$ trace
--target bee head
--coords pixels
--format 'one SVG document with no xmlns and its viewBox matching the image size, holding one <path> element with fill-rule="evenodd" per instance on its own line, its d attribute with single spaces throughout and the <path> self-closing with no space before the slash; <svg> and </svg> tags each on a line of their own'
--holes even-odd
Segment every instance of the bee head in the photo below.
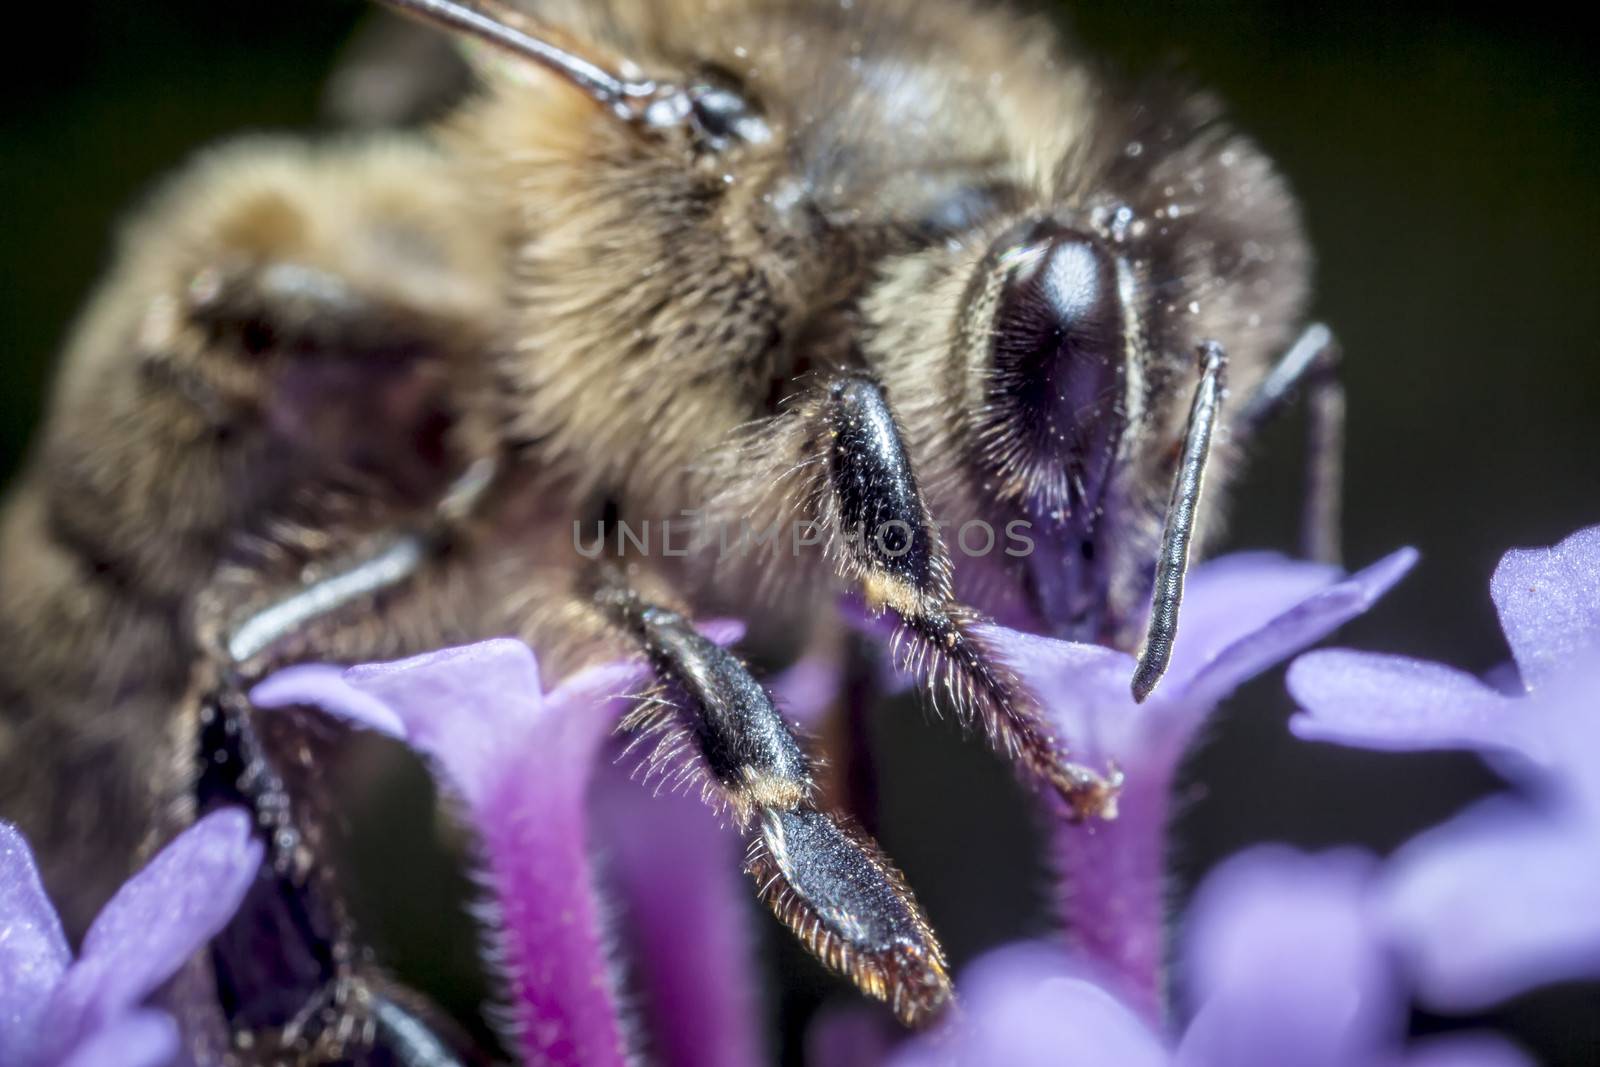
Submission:
<svg viewBox="0 0 1600 1067">
<path fill-rule="evenodd" d="M 1299 326 L 1310 269 L 1295 204 L 1264 154 L 1222 124 L 1208 99 L 1186 94 L 1157 107 L 1144 98 L 1124 105 L 1103 90 L 1079 121 L 1078 133 L 1027 191 L 1028 202 L 968 230 L 952 246 L 927 248 L 893 262 L 867 303 L 869 345 L 907 426 L 913 458 L 933 491 L 932 511 L 948 526 L 979 518 L 998 528 L 1014 520 L 1026 524 L 1028 550 L 1006 560 L 954 558 L 958 590 L 987 609 L 1021 625 L 1079 639 L 1130 645 L 1148 602 L 1152 573 L 1198 377 L 1194 353 L 1213 340 L 1226 352 L 1230 392 L 1246 397 Z M 1197 531 L 1213 535 L 1239 447 L 1228 430 L 1237 402 L 1225 398 Z"/>
</svg>

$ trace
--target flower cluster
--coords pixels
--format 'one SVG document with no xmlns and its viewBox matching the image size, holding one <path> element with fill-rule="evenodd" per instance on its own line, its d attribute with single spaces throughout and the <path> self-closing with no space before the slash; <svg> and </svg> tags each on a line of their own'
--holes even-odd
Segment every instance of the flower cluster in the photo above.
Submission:
<svg viewBox="0 0 1600 1067">
<path fill-rule="evenodd" d="M 1431 1006 L 1444 1010 L 1474 1010 L 1550 981 L 1600 977 L 1600 780 L 1600 529 L 1592 527 L 1549 549 L 1515 551 L 1504 556 L 1490 587 L 1515 663 L 1483 680 L 1447 666 L 1400 657 L 1333 650 L 1306 655 L 1289 672 L 1290 689 L 1305 711 L 1290 724 L 1300 737 L 1388 750 L 1459 748 L 1480 752 L 1513 786 L 1407 844 L 1386 867 L 1380 896 L 1382 921 L 1403 953 L 1419 993 Z"/>
<path fill-rule="evenodd" d="M 1218 704 L 1243 682 L 1301 651 L 1373 605 L 1415 562 L 1407 550 L 1353 575 L 1260 553 L 1223 558 L 1192 574 L 1174 661 L 1160 689 L 1142 706 L 1128 696 L 1128 655 L 991 627 L 984 636 L 1041 697 L 1071 750 L 1094 764 L 1117 763 L 1127 777 L 1118 820 L 1084 826 L 1049 808 L 1063 938 L 1003 947 L 972 963 L 957 980 L 963 1009 L 929 1032 L 901 1040 L 871 1014 L 824 1016 L 809 1042 L 814 1063 L 907 1066 L 987 1064 L 1212 1067 L 1518 1067 L 1528 1059 L 1491 1034 L 1409 1041 L 1406 1010 L 1413 997 L 1441 1010 L 1471 1010 L 1550 981 L 1600 975 L 1600 534 L 1597 527 L 1548 550 L 1508 554 L 1491 585 L 1516 665 L 1488 681 L 1433 663 L 1343 650 L 1305 653 L 1288 672 L 1299 737 L 1391 750 L 1458 747 L 1482 752 L 1509 787 L 1381 860 L 1355 849 L 1314 855 L 1267 845 L 1233 858 L 1211 873 L 1176 923 L 1165 890 L 1166 825 L 1174 777 L 1185 750 Z M 525 645 L 494 640 L 387 665 L 293 668 L 261 683 L 251 695 L 259 709 L 305 704 L 407 743 L 426 757 L 477 842 L 488 957 L 501 972 L 512 1046 L 527 1063 L 624 1065 L 647 1046 L 655 1062 L 737 1066 L 765 1060 L 737 838 L 696 798 L 641 790 L 618 762 L 613 731 L 645 672 L 631 663 L 587 671 L 548 688 Z M 20 836 L 0 826 L 0 1044 L 5 1064 L 166 1063 L 178 1040 L 171 1021 L 143 1004 L 231 914 L 261 859 L 241 813 L 219 813 L 189 829 L 116 896 L 72 962 Z M 828 671 L 804 663 L 779 686 L 803 718 L 833 689 Z M 629 946 L 628 996 L 617 972 L 619 938 Z M 738 627 L 717 626 L 716 640 L 736 640 Z"/>
</svg>

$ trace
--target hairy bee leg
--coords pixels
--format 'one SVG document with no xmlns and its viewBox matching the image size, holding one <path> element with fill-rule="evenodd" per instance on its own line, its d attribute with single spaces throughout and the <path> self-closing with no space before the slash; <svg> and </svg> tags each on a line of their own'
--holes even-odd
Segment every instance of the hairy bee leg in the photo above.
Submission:
<svg viewBox="0 0 1600 1067">
<path fill-rule="evenodd" d="M 893 610 L 901 623 L 895 646 L 906 646 L 902 663 L 925 681 L 937 699 L 942 690 L 963 717 L 976 712 L 991 745 L 1055 788 L 1079 817 L 1112 817 L 1120 778 L 1115 770 L 1104 776 L 1071 761 L 1030 692 L 972 632 L 978 617 L 952 599 L 950 561 L 929 516 L 893 414 L 879 386 L 866 378 L 850 376 L 833 381 L 816 413 L 826 431 L 826 483 L 820 508 L 832 540 L 828 549 L 839 572 L 859 587 L 872 611 Z"/>
<path fill-rule="evenodd" d="M 265 755 L 241 680 L 229 673 L 200 697 L 199 719 L 200 773 L 193 792 L 198 816 L 222 806 L 241 805 L 254 812 L 268 857 L 236 918 L 213 939 L 210 954 L 219 1003 L 230 1033 L 256 1036 L 270 1032 L 283 1034 L 282 1044 L 292 1045 L 307 1037 L 308 1007 L 328 1011 L 344 1004 L 350 988 L 348 920 L 336 906 L 337 895 L 314 883 L 326 876 L 312 860 L 315 844 L 304 839 L 293 811 L 294 804 L 281 777 Z"/>
<path fill-rule="evenodd" d="M 1253 435 L 1286 408 L 1297 393 L 1305 387 L 1308 412 L 1306 491 L 1302 521 L 1302 552 L 1307 558 L 1337 564 L 1342 560 L 1341 542 L 1345 396 L 1338 370 L 1341 350 L 1329 327 L 1319 323 L 1310 325 L 1271 370 L 1246 403 L 1239 420 L 1244 434 Z"/>
<path fill-rule="evenodd" d="M 199 770 L 192 793 L 197 815 L 220 806 L 240 805 L 254 811 L 268 859 L 235 919 L 211 942 L 211 970 L 226 1025 L 236 1044 L 294 1054 L 303 1062 L 346 1062 L 351 1052 L 440 1067 L 466 1062 L 447 1049 L 468 1044 L 450 1028 L 406 1005 L 418 999 L 371 971 L 328 865 L 318 812 L 333 809 L 315 772 L 318 751 L 342 732 L 296 711 L 278 710 L 258 720 L 246 694 L 250 681 L 297 654 L 294 641 L 349 608 L 412 581 L 486 492 L 493 475 L 493 464 L 478 463 L 459 477 L 426 523 L 413 530 L 373 538 L 320 574 L 226 624 L 218 620 L 201 671 L 196 758 Z"/>
<path fill-rule="evenodd" d="M 1135 700 L 1142 703 L 1156 687 L 1168 666 L 1176 636 L 1194 522 L 1198 510 L 1214 429 L 1220 413 L 1226 357 L 1221 345 L 1210 341 L 1201 346 L 1199 356 L 1201 373 L 1188 418 L 1180 460 L 1169 503 L 1156 566 L 1154 590 L 1145 640 L 1139 653 L 1131 688 Z"/>
<path fill-rule="evenodd" d="M 916 1027 L 934 1018 L 953 996 L 942 949 L 902 876 L 871 839 L 813 805 L 813 766 L 770 696 L 736 656 L 700 634 L 682 614 L 644 602 L 633 592 L 610 581 L 596 594 L 599 605 L 641 646 L 673 702 L 662 705 L 683 719 L 670 720 L 651 760 L 669 759 L 680 743 L 693 743 L 713 786 L 749 839 L 746 869 L 756 881 L 761 898 L 820 961 L 850 978 L 863 992 L 887 1002 L 903 1024 Z"/>
<path fill-rule="evenodd" d="M 213 940 L 208 953 L 219 1006 L 239 1063 L 276 1063 L 287 1057 L 296 1063 L 399 1062 L 451 1067 L 479 1061 L 455 1029 L 407 1006 L 412 997 L 372 971 L 333 880 L 317 821 L 306 817 L 306 808 L 315 803 L 316 774 L 279 770 L 268 751 L 292 746 L 275 745 L 264 734 L 278 728 L 292 733 L 292 744 L 309 767 L 325 739 L 307 722 L 288 724 L 293 711 L 277 710 L 269 720 L 256 720 L 239 674 L 226 669 L 205 687 L 199 702 L 199 775 L 193 795 L 198 815 L 225 806 L 243 806 L 254 811 L 267 858 L 237 915 Z"/>
</svg>

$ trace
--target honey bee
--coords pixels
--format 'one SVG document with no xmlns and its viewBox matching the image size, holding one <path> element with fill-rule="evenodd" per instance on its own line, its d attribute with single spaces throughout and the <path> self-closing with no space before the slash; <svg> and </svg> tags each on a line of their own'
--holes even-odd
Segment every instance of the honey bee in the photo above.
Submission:
<svg viewBox="0 0 1600 1067">
<path fill-rule="evenodd" d="M 261 813 L 273 856 L 237 925 L 270 919 L 314 961 L 288 982 L 225 933 L 211 953 L 238 1051 L 333 1062 L 416 1041 L 426 1012 L 331 946 L 352 935 L 321 869 L 315 790 L 283 755 L 288 718 L 255 719 L 244 694 L 252 680 L 298 660 L 366 661 L 504 634 L 528 640 L 554 676 L 609 657 L 643 655 L 674 698 L 631 728 L 676 730 L 750 848 L 749 866 L 766 900 L 813 951 L 916 1026 L 951 998 L 942 950 L 903 878 L 870 838 L 822 806 L 811 756 L 742 659 L 700 636 L 692 620 L 730 607 L 751 619 L 814 632 L 846 597 L 894 624 L 901 665 L 1080 819 L 1113 816 L 1119 771 L 1075 763 L 1034 700 L 976 631 L 980 619 L 1139 651 L 1135 697 L 1156 687 L 1171 651 L 1187 562 L 1217 527 L 1225 487 L 1253 433 L 1304 384 L 1314 389 L 1309 525 L 1316 555 L 1335 553 L 1340 405 L 1331 334 L 1302 322 L 1310 261 L 1294 200 L 1268 160 L 1203 94 L 1161 86 L 1125 92 L 1042 19 L 967 0 L 382 0 L 460 38 L 473 66 L 474 88 L 425 132 L 363 132 L 317 144 L 255 138 L 206 153 L 140 212 L 68 344 L 47 426 L 2 518 L 0 812 L 26 826 L 70 924 L 81 925 L 149 843 L 211 804 L 249 802 Z M 808 530 L 731 556 L 697 534 L 686 548 L 595 559 L 577 531 L 672 530 L 689 513 L 707 530 Z M 996 530 L 1023 531 L 1027 550 L 999 550 Z M 969 550 L 968 527 L 989 531 L 987 551 Z"/>
</svg>

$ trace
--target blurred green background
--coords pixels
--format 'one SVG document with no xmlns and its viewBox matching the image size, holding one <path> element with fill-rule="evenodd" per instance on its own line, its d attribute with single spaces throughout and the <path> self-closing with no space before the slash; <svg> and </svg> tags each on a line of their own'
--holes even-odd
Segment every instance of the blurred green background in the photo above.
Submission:
<svg viewBox="0 0 1600 1067">
<path fill-rule="evenodd" d="M 1349 560 L 1362 564 L 1403 543 L 1423 549 L 1422 568 L 1340 641 L 1486 668 L 1506 658 L 1487 594 L 1488 575 L 1506 547 L 1547 544 L 1600 518 L 1600 73 L 1587 38 L 1555 4 L 1513 4 L 1475 15 L 1443 3 L 1397 7 L 1369 0 L 1332 5 L 1126 0 L 1064 12 L 1083 40 L 1135 72 L 1174 61 L 1226 96 L 1240 125 L 1256 135 L 1299 189 L 1319 257 L 1317 313 L 1343 338 L 1350 399 Z M 244 130 L 313 128 L 323 76 L 365 10 L 354 0 L 162 0 L 148 4 L 90 0 L 29 7 L 29 25 L 14 27 L 0 119 L 0 367 L 0 477 L 16 469 L 38 417 L 54 354 L 72 313 L 106 260 L 109 229 L 131 201 L 195 147 Z M 1492 783 L 1472 760 L 1443 756 L 1382 757 L 1302 744 L 1288 736 L 1280 670 L 1236 698 L 1191 769 L 1190 801 L 1177 829 L 1183 888 L 1228 851 L 1265 838 L 1318 846 L 1354 841 L 1388 849 Z M 885 844 L 902 862 L 959 963 L 993 943 L 1041 928 L 1043 894 L 1034 842 L 1006 775 L 980 750 L 912 712 L 880 719 Z M 1551 1064 L 1600 1063 L 1600 989 L 1576 985 L 1527 998 L 1493 1015 Z M 1230 541 L 1242 547 L 1293 545 L 1300 428 L 1293 420 L 1270 434 L 1240 499 Z M 841 995 L 779 938 L 769 939 L 785 977 L 774 1005 L 790 1038 L 820 1001 Z M 427 912 L 378 914 L 378 936 L 407 960 L 427 959 L 395 931 L 429 922 Z M 387 846 L 405 848 L 406 823 L 391 819 Z M 1423 1030 L 1463 1025 L 1462 1021 L 1418 1017 Z"/>
</svg>

